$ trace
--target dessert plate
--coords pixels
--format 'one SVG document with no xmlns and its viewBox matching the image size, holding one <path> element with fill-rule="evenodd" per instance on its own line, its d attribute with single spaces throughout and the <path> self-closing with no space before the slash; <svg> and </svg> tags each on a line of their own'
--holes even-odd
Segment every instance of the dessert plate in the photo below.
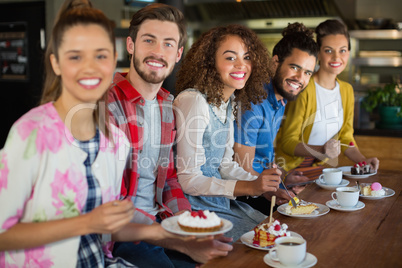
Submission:
<svg viewBox="0 0 402 268">
<path fill-rule="evenodd" d="M 395 191 L 391 189 L 386 187 L 381 187 L 383 188 L 385 192 L 384 196 L 366 196 L 361 194 L 361 191 L 359 197 L 364 199 L 373 200 L 382 199 L 384 198 L 393 196 L 395 193 Z"/>
<path fill-rule="evenodd" d="M 343 187 L 348 185 L 350 182 L 347 180 L 346 179 L 342 179 L 341 183 L 337 185 L 331 185 L 324 183 L 320 182 L 320 180 L 318 179 L 314 181 L 316 182 L 315 183 L 322 188 L 328 190 L 334 190 L 339 187 Z"/>
<path fill-rule="evenodd" d="M 228 220 L 220 218 L 222 219 L 223 225 L 220 230 L 212 232 L 187 232 L 181 229 L 177 222 L 179 216 L 173 216 L 166 219 L 165 219 L 161 222 L 161 226 L 166 230 L 172 233 L 173 233 L 186 236 L 194 235 L 193 236 L 201 237 L 211 235 L 215 235 L 225 233 L 229 231 L 233 228 L 233 223 Z"/>
<path fill-rule="evenodd" d="M 297 266 L 299 268 L 306 268 L 314 266 L 317 262 L 317 258 L 312 254 L 307 252 L 304 261 Z M 263 259 L 266 264 L 272 267 L 279 268 L 289 268 L 289 266 L 286 266 L 282 264 L 278 261 L 273 260 L 269 254 L 266 254 Z"/>
<path fill-rule="evenodd" d="M 364 179 L 374 175 L 378 173 L 376 171 L 372 173 L 368 174 L 360 175 L 352 175 L 350 170 L 352 166 L 345 166 L 343 167 L 338 167 L 338 169 L 342 170 L 344 176 L 349 178 L 356 179 Z"/>
<path fill-rule="evenodd" d="M 349 212 L 356 211 L 364 208 L 365 206 L 365 204 L 359 200 L 356 206 L 352 207 L 344 207 L 340 206 L 338 202 L 334 200 L 330 200 L 326 202 L 326 204 L 329 208 L 340 211 Z"/>
<path fill-rule="evenodd" d="M 253 243 L 254 231 L 249 231 L 241 236 L 240 239 L 243 244 L 252 248 L 262 250 L 267 251 L 274 246 L 274 245 L 266 247 L 262 247 L 253 245 Z M 291 235 L 291 237 L 298 237 L 302 238 L 302 236 L 297 233 L 293 232 L 294 231 L 289 231 Z"/>
<path fill-rule="evenodd" d="M 310 214 L 306 215 L 293 215 L 286 213 L 286 208 L 288 205 L 288 203 L 285 204 L 283 204 L 278 207 L 277 210 L 280 214 L 285 215 L 291 217 L 300 218 L 304 218 L 308 219 L 309 218 L 313 218 L 321 216 L 327 214 L 330 210 L 327 206 L 320 204 L 316 203 L 312 203 L 314 204 L 319 207 L 318 208 Z"/>
</svg>

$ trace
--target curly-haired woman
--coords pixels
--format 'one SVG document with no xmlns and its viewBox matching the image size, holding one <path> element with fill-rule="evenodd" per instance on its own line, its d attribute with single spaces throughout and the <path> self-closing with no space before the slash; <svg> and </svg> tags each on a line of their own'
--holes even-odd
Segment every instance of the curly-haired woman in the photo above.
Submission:
<svg viewBox="0 0 402 268">
<path fill-rule="evenodd" d="M 279 170 L 275 169 L 266 170 L 259 176 L 254 176 L 247 172 L 233 160 L 233 146 L 234 142 L 233 117 L 239 109 L 250 109 L 252 103 L 259 103 L 266 94 L 262 85 L 269 80 L 269 55 L 266 49 L 255 33 L 246 27 L 238 25 L 228 25 L 214 28 L 203 34 L 191 48 L 185 57 L 178 75 L 176 89 L 179 94 L 174 102 L 177 127 L 177 161 L 178 179 L 194 210 L 203 210 L 207 209 L 232 222 L 235 226 L 227 235 L 233 237 L 234 241 L 265 219 L 265 215 L 246 204 L 235 200 L 235 196 L 258 196 L 269 191 L 277 191 L 279 184 Z"/>
</svg>

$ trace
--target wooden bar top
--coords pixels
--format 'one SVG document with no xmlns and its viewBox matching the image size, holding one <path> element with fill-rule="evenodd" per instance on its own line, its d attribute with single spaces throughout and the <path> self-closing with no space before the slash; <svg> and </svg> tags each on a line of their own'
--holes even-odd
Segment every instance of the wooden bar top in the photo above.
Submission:
<svg viewBox="0 0 402 268">
<path fill-rule="evenodd" d="M 351 212 L 336 211 L 331 209 L 328 214 L 314 218 L 308 219 L 295 218 L 279 214 L 277 211 L 273 214 L 274 218 L 289 226 L 289 230 L 300 234 L 307 242 L 307 251 L 315 256 L 318 260 L 316 267 L 402 267 L 402 200 L 401 196 L 402 182 L 402 171 L 380 170 L 378 174 L 359 180 L 360 183 L 373 182 L 380 182 L 383 186 L 396 191 L 394 196 L 376 200 L 358 199 L 366 205 L 363 209 Z M 228 256 L 215 259 L 203 265 L 202 268 L 215 267 L 268 267 L 263 260 L 264 255 L 269 252 L 251 248 L 243 244 L 240 240 L 233 244 L 234 248 Z M 325 190 L 314 184 L 310 184 L 298 197 L 309 202 L 324 204 L 331 199 L 331 193 L 336 190 Z M 349 186 L 355 186 L 356 179 L 344 178 L 350 181 Z"/>
</svg>

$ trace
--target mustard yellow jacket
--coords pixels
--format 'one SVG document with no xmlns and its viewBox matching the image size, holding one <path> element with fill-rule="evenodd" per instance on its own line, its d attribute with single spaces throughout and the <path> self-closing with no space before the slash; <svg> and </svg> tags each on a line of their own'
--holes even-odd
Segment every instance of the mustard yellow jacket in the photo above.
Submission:
<svg viewBox="0 0 402 268">
<path fill-rule="evenodd" d="M 285 116 L 280 129 L 278 133 L 275 152 L 276 163 L 283 165 L 284 169 L 288 171 L 297 167 L 304 161 L 304 157 L 296 156 L 293 154 L 298 143 L 303 143 L 307 144 L 309 139 L 314 122 L 317 108 L 316 93 L 316 89 L 314 81 L 314 77 L 312 77 L 309 82 L 305 90 L 298 97 L 296 101 L 291 101 L 286 105 Z M 336 79 L 340 86 L 340 91 L 344 115 L 344 122 L 339 132 L 332 138 L 341 140 L 341 143 L 348 144 L 352 142 L 357 146 L 353 136 L 354 102 L 354 94 L 352 86 L 349 83 Z M 342 153 L 348 148 L 342 146 Z"/>
</svg>

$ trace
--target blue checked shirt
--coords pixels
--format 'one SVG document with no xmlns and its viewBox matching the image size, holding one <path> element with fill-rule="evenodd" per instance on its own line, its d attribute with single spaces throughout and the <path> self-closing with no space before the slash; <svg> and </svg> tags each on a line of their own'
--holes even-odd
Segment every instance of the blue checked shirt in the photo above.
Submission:
<svg viewBox="0 0 402 268">
<path fill-rule="evenodd" d="M 111 267 L 115 268 L 128 267 L 135 267 L 134 265 L 120 258 L 105 258 L 102 249 L 101 237 L 100 234 L 89 234 L 81 236 L 78 256 L 77 267 L 87 268 L 88 267 Z M 98 206 L 102 205 L 102 200 L 101 189 L 97 179 L 93 176 L 91 168 L 92 164 L 95 160 L 99 150 L 99 130 L 97 129 L 95 137 L 88 141 L 77 141 L 81 149 L 89 155 L 84 162 L 86 169 L 86 174 L 88 186 L 88 195 L 86 204 L 82 211 L 83 214 L 88 213 Z"/>
<path fill-rule="evenodd" d="M 86 169 L 86 174 L 88 185 L 88 194 L 87 201 L 82 211 L 83 214 L 88 213 L 98 206 L 102 205 L 102 198 L 100 186 L 97 180 L 92 173 L 91 166 L 97 156 L 99 149 L 99 130 L 97 129 L 95 137 L 88 141 L 77 141 L 81 149 L 89 155 L 84 162 Z M 102 250 L 101 238 L 99 234 L 86 234 L 88 235 L 81 236 L 80 245 L 78 253 L 78 258 L 77 267 L 104 267 L 104 256 Z"/>
</svg>

